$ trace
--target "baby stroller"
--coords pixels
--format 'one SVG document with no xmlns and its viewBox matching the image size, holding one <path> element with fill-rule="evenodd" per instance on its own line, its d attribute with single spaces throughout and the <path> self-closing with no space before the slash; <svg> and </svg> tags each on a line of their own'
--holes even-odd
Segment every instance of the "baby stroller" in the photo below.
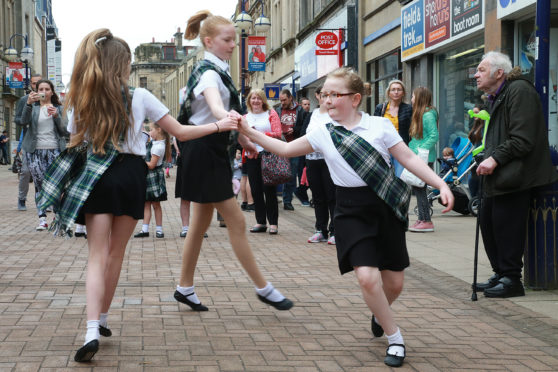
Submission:
<svg viewBox="0 0 558 372">
<path fill-rule="evenodd" d="M 469 173 L 476 165 L 472 157 L 473 145 L 467 138 L 461 137 L 457 137 L 451 146 L 454 151 L 455 156 L 455 160 L 451 161 L 449 170 L 439 176 L 447 183 L 455 198 L 453 210 L 461 214 L 466 215 L 470 213 L 476 216 L 478 211 L 478 198 L 473 198 L 470 193 L 467 183 Z M 430 213 L 433 214 L 433 202 L 437 199 L 441 203 L 439 192 L 440 191 L 428 185 L 427 197 L 431 206 Z M 418 216 L 418 207 L 414 211 Z M 445 160 L 437 159 L 441 163 Z"/>
</svg>

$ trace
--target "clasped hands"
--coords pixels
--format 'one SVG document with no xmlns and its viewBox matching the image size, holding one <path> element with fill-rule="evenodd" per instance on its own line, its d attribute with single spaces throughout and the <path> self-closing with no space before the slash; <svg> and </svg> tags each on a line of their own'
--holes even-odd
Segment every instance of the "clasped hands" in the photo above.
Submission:
<svg viewBox="0 0 558 372">
<path fill-rule="evenodd" d="M 220 120 L 217 124 L 219 128 L 219 131 L 225 131 L 238 130 L 240 133 L 238 140 L 240 144 L 245 150 L 247 158 L 255 158 L 258 154 L 256 145 L 248 139 L 247 132 L 251 129 L 246 119 L 246 118 L 234 110 L 231 110 L 226 117 Z"/>
</svg>

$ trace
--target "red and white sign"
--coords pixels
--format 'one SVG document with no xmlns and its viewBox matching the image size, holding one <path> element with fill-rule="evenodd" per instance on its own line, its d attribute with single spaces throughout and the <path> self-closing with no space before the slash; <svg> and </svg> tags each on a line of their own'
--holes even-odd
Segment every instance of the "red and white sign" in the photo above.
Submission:
<svg viewBox="0 0 558 372">
<path fill-rule="evenodd" d="M 336 33 L 329 31 L 325 31 L 320 33 L 316 37 L 315 42 L 317 47 L 315 53 L 317 55 L 337 55 L 339 52 L 339 39 Z"/>
</svg>

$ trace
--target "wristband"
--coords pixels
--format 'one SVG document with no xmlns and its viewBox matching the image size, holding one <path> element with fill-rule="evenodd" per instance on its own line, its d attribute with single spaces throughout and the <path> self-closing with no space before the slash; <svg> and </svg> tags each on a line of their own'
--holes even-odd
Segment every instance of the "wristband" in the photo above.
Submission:
<svg viewBox="0 0 558 372">
<path fill-rule="evenodd" d="M 220 129 L 217 123 L 218 122 L 214 122 L 214 124 L 215 124 L 217 128 L 217 132 L 215 133 L 219 133 Z"/>
</svg>

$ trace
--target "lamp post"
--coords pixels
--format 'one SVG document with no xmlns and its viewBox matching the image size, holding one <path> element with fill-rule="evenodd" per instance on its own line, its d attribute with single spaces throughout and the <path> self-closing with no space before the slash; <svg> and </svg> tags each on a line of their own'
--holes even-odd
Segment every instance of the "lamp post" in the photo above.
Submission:
<svg viewBox="0 0 558 372">
<path fill-rule="evenodd" d="M 13 62 L 17 60 L 19 54 L 20 59 L 24 62 L 25 66 L 25 77 L 24 82 L 25 90 L 27 90 L 29 85 L 29 78 L 28 63 L 33 57 L 34 53 L 33 48 L 29 47 L 28 40 L 28 35 L 25 35 L 16 33 L 10 37 L 9 43 L 9 47 L 3 52 L 5 56 L 8 61 Z M 25 45 L 22 49 L 20 53 L 12 46 L 12 40 L 17 36 L 24 38 Z"/>
<path fill-rule="evenodd" d="M 265 32 L 270 29 L 271 23 L 269 18 L 264 15 L 264 0 L 257 0 L 256 3 L 261 3 L 261 15 L 253 22 L 251 16 L 246 11 L 246 2 L 249 0 L 241 0 L 241 13 L 236 17 L 235 22 L 236 31 L 240 34 L 241 40 L 241 87 L 242 105 L 245 106 L 245 96 L 246 86 L 245 88 L 247 68 L 246 67 L 246 38 L 250 31 L 252 24 L 257 32 Z"/>
</svg>

